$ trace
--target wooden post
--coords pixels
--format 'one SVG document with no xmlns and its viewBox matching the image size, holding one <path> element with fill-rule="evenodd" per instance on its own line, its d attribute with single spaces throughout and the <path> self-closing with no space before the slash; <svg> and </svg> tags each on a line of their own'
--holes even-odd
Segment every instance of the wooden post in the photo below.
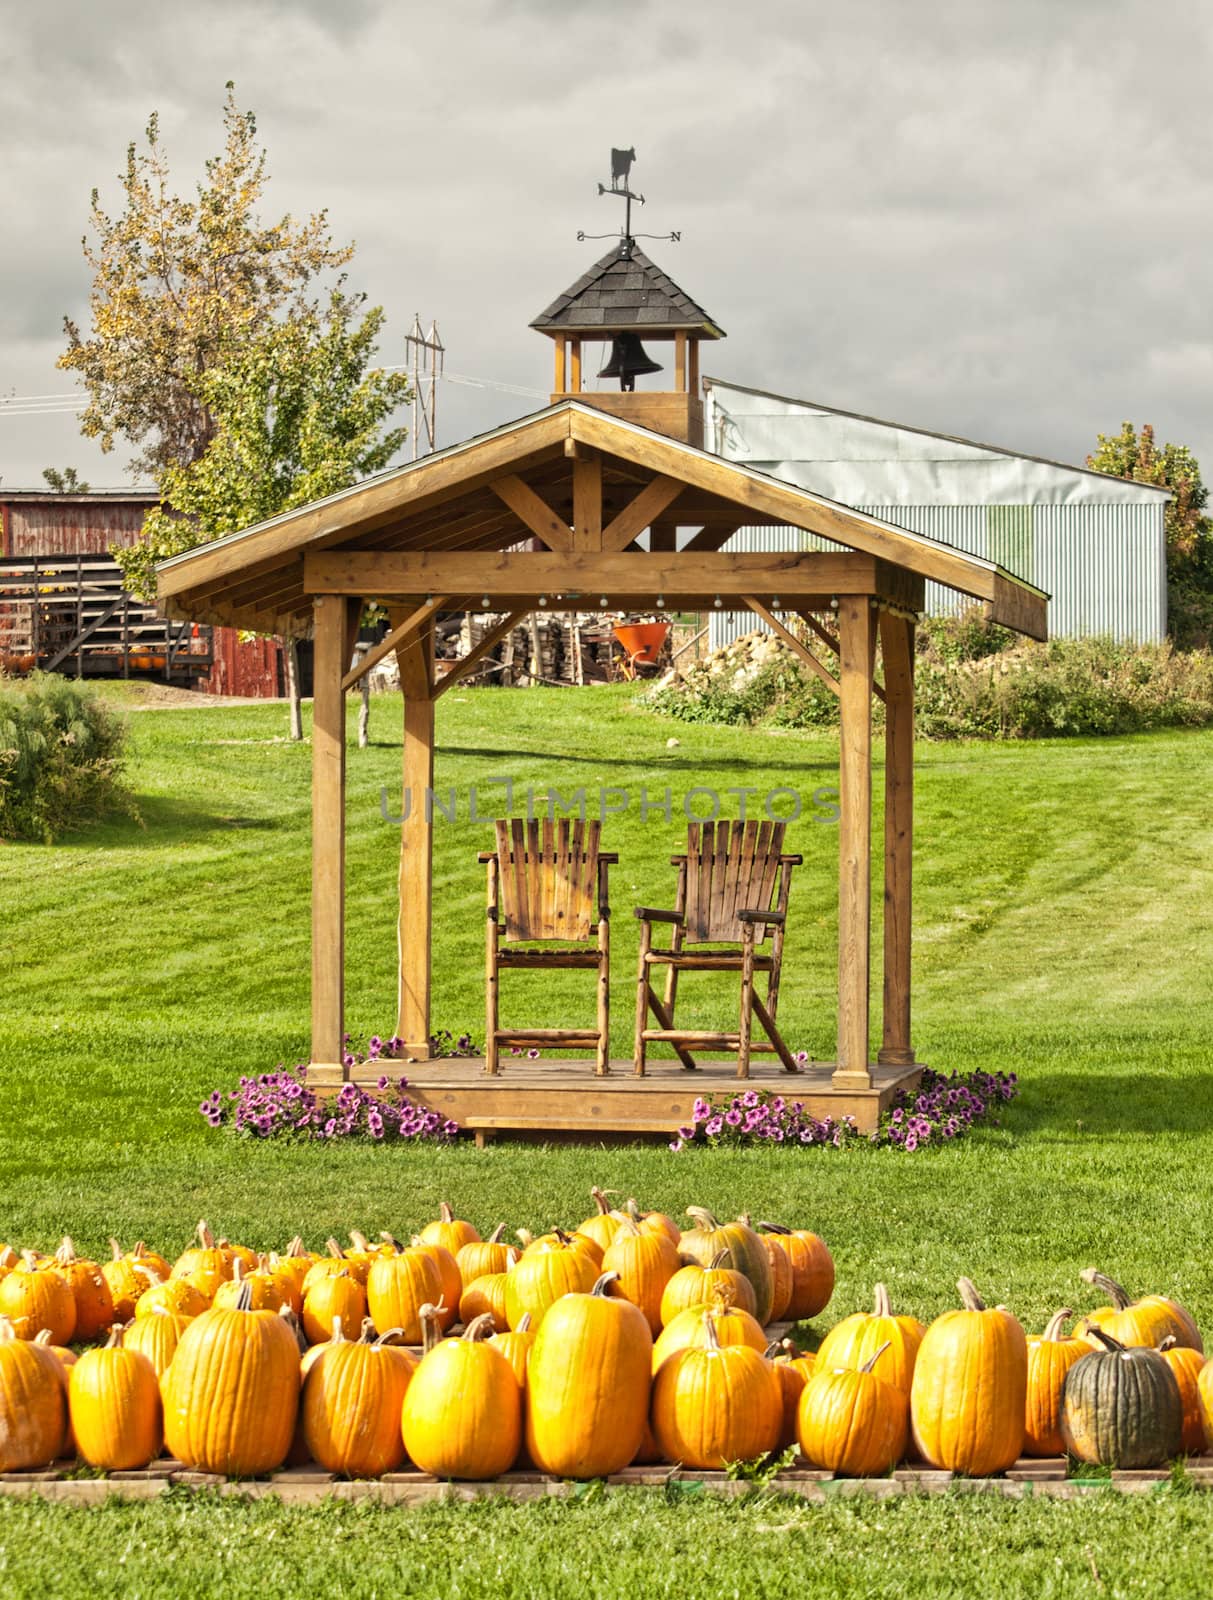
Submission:
<svg viewBox="0 0 1213 1600">
<path fill-rule="evenodd" d="M 404 698 L 402 772 L 403 795 L 398 896 L 398 947 L 399 969 L 397 1030 L 408 1059 L 427 1059 L 430 1053 L 431 950 L 432 940 L 432 826 L 427 814 L 427 792 L 433 785 L 434 709 L 432 674 L 433 626 L 431 621 L 397 652 Z M 391 625 L 398 626 L 421 601 L 407 601 L 390 612 Z"/>
<path fill-rule="evenodd" d="M 655 519 L 651 525 L 649 546 L 650 552 L 673 553 L 676 548 L 677 522 L 669 518 Z"/>
<path fill-rule="evenodd" d="M 699 391 L 699 340 L 696 335 L 689 338 L 689 357 L 688 392 L 693 396 L 697 396 Z"/>
<path fill-rule="evenodd" d="M 566 393 L 566 336 L 560 333 L 555 340 L 555 393 Z"/>
<path fill-rule="evenodd" d="M 882 1044 L 876 1059 L 883 1065 L 912 1065 L 915 1059 L 911 1039 L 911 984 L 914 704 L 914 621 L 882 613 L 879 619 L 886 697 L 884 843 L 884 951 Z"/>
<path fill-rule="evenodd" d="M 574 458 L 573 467 L 573 551 L 602 552 L 602 458 L 596 450 Z"/>
<path fill-rule="evenodd" d="M 869 1056 L 870 911 L 871 888 L 871 712 L 875 615 L 868 595 L 842 596 L 838 615 L 840 638 L 840 810 L 839 833 L 839 998 L 837 1060 L 831 1083 L 836 1090 L 864 1090 L 871 1087 Z"/>
<path fill-rule="evenodd" d="M 582 346 L 580 337 L 572 337 L 569 341 L 570 374 L 569 393 L 581 393 L 582 383 L 582 367 L 581 362 Z"/>
<path fill-rule="evenodd" d="M 324 1081 L 344 1081 L 344 879 L 345 857 L 345 706 L 341 683 L 347 664 L 346 654 L 348 600 L 339 596 L 321 595 L 314 598 L 314 689 L 312 743 L 312 1066 Z"/>
<path fill-rule="evenodd" d="M 675 333 L 675 374 L 674 387 L 677 392 L 687 392 L 687 335 L 685 331 L 680 330 Z"/>
</svg>

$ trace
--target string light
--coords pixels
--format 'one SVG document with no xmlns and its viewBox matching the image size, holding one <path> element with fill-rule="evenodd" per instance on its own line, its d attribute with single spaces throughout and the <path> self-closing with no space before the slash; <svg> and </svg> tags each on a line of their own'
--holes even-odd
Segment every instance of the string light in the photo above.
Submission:
<svg viewBox="0 0 1213 1600">
<path fill-rule="evenodd" d="M 713 604 L 715 609 L 721 609 L 723 605 L 722 598 L 719 595 L 715 596 Z"/>
</svg>

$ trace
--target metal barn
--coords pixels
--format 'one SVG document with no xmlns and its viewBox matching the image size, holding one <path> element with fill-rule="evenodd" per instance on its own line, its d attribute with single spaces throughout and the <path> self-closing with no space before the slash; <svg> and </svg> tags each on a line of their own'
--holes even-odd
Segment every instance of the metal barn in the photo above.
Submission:
<svg viewBox="0 0 1213 1600">
<path fill-rule="evenodd" d="M 707 378 L 705 415 L 706 447 L 728 460 L 747 464 L 832 500 L 997 563 L 1050 594 L 1050 630 L 1053 637 L 1109 635 L 1122 642 L 1160 642 L 1166 631 L 1165 535 L 1164 514 L 1170 492 L 1076 467 Z M 733 551 L 825 547 L 812 536 L 791 528 L 741 528 L 729 543 Z M 752 614 L 718 611 L 710 616 L 710 645 L 718 647 L 756 627 Z M 935 615 L 963 610 L 972 601 L 932 581 L 926 583 L 926 610 Z"/>
</svg>

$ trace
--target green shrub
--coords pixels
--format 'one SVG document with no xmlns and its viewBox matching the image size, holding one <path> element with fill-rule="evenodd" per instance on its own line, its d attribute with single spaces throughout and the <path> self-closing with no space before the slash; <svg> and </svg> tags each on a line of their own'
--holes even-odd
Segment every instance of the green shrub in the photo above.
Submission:
<svg viewBox="0 0 1213 1600">
<path fill-rule="evenodd" d="M 134 816 L 134 805 L 121 780 L 126 726 L 89 692 L 56 675 L 37 675 L 22 681 L 0 679 L 0 839 L 52 841 L 65 832 L 92 823 L 117 810 Z"/>
</svg>

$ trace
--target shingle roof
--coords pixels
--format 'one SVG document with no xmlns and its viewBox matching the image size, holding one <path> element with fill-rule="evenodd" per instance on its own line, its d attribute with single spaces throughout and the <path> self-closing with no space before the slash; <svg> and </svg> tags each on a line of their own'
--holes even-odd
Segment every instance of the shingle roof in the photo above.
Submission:
<svg viewBox="0 0 1213 1600">
<path fill-rule="evenodd" d="M 723 338 L 723 330 L 633 243 L 629 256 L 616 246 L 529 324 L 538 330 L 591 331 L 603 329 L 672 330 L 697 331 L 703 338 Z"/>
</svg>

